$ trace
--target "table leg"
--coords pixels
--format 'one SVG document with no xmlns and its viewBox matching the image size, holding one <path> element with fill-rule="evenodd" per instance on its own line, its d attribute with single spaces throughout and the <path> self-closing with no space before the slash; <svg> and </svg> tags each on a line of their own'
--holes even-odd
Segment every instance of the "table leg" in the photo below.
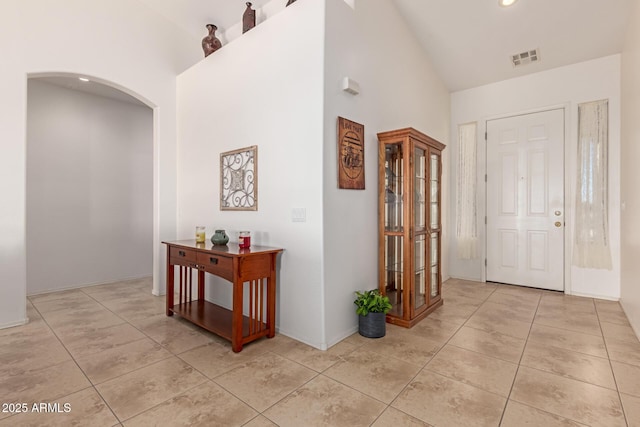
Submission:
<svg viewBox="0 0 640 427">
<path fill-rule="evenodd" d="M 243 282 L 236 280 L 233 283 L 232 321 L 232 330 L 231 343 L 233 352 L 240 352 L 243 347 Z"/>
<path fill-rule="evenodd" d="M 204 301 L 205 297 L 204 287 L 205 283 L 205 273 L 203 270 L 199 270 L 198 273 L 198 300 L 203 301 Z"/>
<path fill-rule="evenodd" d="M 174 266 L 171 264 L 169 256 L 169 248 L 167 248 L 167 261 L 166 284 L 166 316 L 173 316 L 173 312 L 172 309 L 174 305 Z"/>
<path fill-rule="evenodd" d="M 277 254 L 273 254 L 271 257 L 271 268 L 270 275 L 268 279 L 267 288 L 267 320 L 269 331 L 267 337 L 272 339 L 275 335 L 275 322 L 276 300 L 276 258 Z"/>
</svg>

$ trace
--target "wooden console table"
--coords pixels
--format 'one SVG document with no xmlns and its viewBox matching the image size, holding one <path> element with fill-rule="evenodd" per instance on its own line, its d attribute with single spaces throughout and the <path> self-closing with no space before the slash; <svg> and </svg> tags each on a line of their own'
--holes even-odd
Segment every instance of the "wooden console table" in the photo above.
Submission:
<svg viewBox="0 0 640 427">
<path fill-rule="evenodd" d="M 225 246 L 215 246 L 210 243 L 197 243 L 193 240 L 162 242 L 167 245 L 167 276 L 166 313 L 168 317 L 177 314 L 197 325 L 230 341 L 234 352 L 240 352 L 245 344 L 264 336 L 271 338 L 275 336 L 276 278 L 276 257 L 284 249 L 255 246 L 245 249 L 239 248 L 237 244 L 231 243 Z M 205 272 L 225 279 L 231 282 L 233 286 L 232 311 L 204 300 Z M 244 293 L 245 284 L 248 284 L 248 315 L 243 315 Z M 193 283 L 192 284 L 193 270 L 197 270 L 197 296 L 192 295 Z M 175 285 L 176 266 L 179 272 L 178 304 L 174 302 L 176 295 Z"/>
</svg>

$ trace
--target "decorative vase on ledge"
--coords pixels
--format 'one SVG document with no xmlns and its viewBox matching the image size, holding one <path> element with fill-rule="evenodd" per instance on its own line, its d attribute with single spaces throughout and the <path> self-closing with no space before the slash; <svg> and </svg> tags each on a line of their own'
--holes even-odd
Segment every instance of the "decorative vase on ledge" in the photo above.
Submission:
<svg viewBox="0 0 640 427">
<path fill-rule="evenodd" d="M 205 58 L 223 46 L 221 42 L 215 35 L 217 28 L 217 26 L 213 24 L 207 24 L 206 27 L 209 33 L 202 40 L 202 47 L 204 52 Z"/>
<path fill-rule="evenodd" d="M 211 238 L 211 241 L 214 245 L 219 246 L 225 245 L 228 243 L 229 239 L 228 235 L 226 235 L 225 230 L 215 230 L 215 232 Z"/>
<path fill-rule="evenodd" d="M 251 8 L 252 4 L 251 2 L 246 2 L 246 9 L 243 15 L 243 34 L 255 27 L 256 23 L 256 11 Z"/>
</svg>

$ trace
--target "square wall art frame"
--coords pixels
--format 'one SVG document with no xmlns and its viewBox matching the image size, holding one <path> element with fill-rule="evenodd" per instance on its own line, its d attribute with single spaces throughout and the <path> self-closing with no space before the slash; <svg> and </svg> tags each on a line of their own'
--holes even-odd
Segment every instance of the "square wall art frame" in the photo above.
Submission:
<svg viewBox="0 0 640 427">
<path fill-rule="evenodd" d="M 232 151 L 226 152 L 220 154 L 220 210 L 239 211 L 256 211 L 258 207 L 258 181 L 257 158 L 257 146 L 252 146 Z"/>
</svg>

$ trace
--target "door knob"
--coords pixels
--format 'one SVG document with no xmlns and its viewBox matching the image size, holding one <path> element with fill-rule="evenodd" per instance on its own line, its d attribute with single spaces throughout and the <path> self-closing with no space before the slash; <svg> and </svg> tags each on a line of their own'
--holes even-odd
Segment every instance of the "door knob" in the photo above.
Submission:
<svg viewBox="0 0 640 427">
<path fill-rule="evenodd" d="M 561 227 L 562 225 L 562 223 L 558 221 L 556 221 L 554 225 L 557 227 Z"/>
<path fill-rule="evenodd" d="M 561 214 L 561 211 L 557 210 L 556 212 L 555 210 L 555 216 L 561 216 L 562 212 Z"/>
</svg>

